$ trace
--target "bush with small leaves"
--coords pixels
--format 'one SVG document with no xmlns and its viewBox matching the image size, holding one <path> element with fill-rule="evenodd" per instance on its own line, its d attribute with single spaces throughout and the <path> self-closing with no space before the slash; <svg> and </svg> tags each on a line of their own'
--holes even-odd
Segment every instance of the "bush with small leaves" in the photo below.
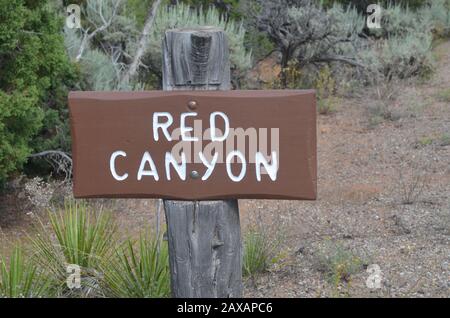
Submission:
<svg viewBox="0 0 450 318">
<path fill-rule="evenodd" d="M 64 114 L 64 104 L 61 100 L 59 92 L 67 92 L 66 84 L 73 76 L 73 71 L 64 50 L 63 39 L 60 33 L 62 22 L 55 13 L 49 9 L 49 1 L 39 1 L 39 5 L 33 1 L 7 0 L 0 0 L 0 149 L 0 185 L 16 172 L 21 170 L 29 155 L 37 148 L 50 144 L 57 144 L 58 128 L 62 126 L 61 118 Z M 39 142 L 43 136 L 47 137 L 45 143 Z"/>
<path fill-rule="evenodd" d="M 160 74 L 162 69 L 162 41 L 166 30 L 176 28 L 184 28 L 204 26 L 213 26 L 221 28 L 225 31 L 229 43 L 231 68 L 235 78 L 240 76 L 251 67 L 252 62 L 251 53 L 246 50 L 244 43 L 246 31 L 242 24 L 226 18 L 222 16 L 218 10 L 213 7 L 209 7 L 205 12 L 201 11 L 195 10 L 186 5 L 180 4 L 175 6 L 161 7 L 155 19 L 150 36 L 148 51 L 143 60 L 143 63 L 149 66 L 152 72 Z"/>
<path fill-rule="evenodd" d="M 432 26 L 433 31 L 437 36 L 444 37 L 450 37 L 450 0 L 432 0 L 428 6 L 422 7 L 418 14 L 423 19 L 430 22 Z"/>
<path fill-rule="evenodd" d="M 328 9 L 323 8 L 321 4 L 311 0 L 273 1 L 260 1 L 258 3 L 260 9 L 255 13 L 253 19 L 260 30 L 265 32 L 281 53 L 282 57 L 281 62 L 282 71 L 281 76 L 281 83 L 284 88 L 289 86 L 286 71 L 290 62 L 297 61 L 299 66 L 302 70 L 305 66 L 338 63 L 362 67 L 356 58 L 356 48 L 360 46 L 360 39 L 358 35 L 364 27 L 364 18 L 353 8 L 345 8 L 337 4 Z"/>
<path fill-rule="evenodd" d="M 437 95 L 438 100 L 444 102 L 450 103 L 450 88 L 446 88 L 448 89 L 441 90 Z"/>
<path fill-rule="evenodd" d="M 345 247 L 340 242 L 334 242 L 328 239 L 319 248 L 316 254 L 315 260 L 317 269 L 321 272 L 323 272 L 330 283 L 337 287 L 342 282 L 350 282 L 351 276 L 362 270 L 365 262 L 361 256 L 359 256 L 353 251 Z"/>
</svg>

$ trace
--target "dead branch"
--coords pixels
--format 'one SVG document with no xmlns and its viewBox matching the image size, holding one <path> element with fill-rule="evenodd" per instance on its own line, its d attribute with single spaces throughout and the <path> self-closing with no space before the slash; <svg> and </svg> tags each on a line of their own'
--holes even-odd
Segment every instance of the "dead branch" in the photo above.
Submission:
<svg viewBox="0 0 450 318">
<path fill-rule="evenodd" d="M 138 47 L 128 70 L 124 75 L 122 81 L 124 83 L 128 83 L 136 74 L 139 67 L 141 63 L 142 58 L 148 45 L 149 37 L 152 26 L 159 7 L 161 3 L 161 0 L 156 0 L 153 4 L 151 9 L 147 17 L 139 42 Z"/>
<path fill-rule="evenodd" d="M 71 178 L 73 162 L 71 157 L 66 153 L 62 151 L 52 150 L 45 151 L 38 153 L 29 155 L 29 158 L 44 158 L 52 167 L 54 171 L 58 174 L 65 174 L 65 181 L 67 181 Z"/>
<path fill-rule="evenodd" d="M 97 34 L 102 32 L 108 28 L 111 24 L 113 20 L 116 16 L 122 0 L 117 0 L 114 5 L 113 11 L 111 15 L 108 20 L 106 20 L 103 13 L 103 9 L 102 2 L 100 2 L 100 8 L 98 12 L 97 12 L 103 24 L 100 26 L 96 26 L 94 22 L 96 29 L 89 33 L 90 28 L 82 29 L 83 34 L 83 38 L 75 60 L 80 61 L 86 48 L 90 42 Z"/>
<path fill-rule="evenodd" d="M 359 63 L 354 59 L 345 57 L 343 56 L 332 55 L 328 56 L 325 56 L 318 58 L 312 60 L 312 61 L 317 62 L 341 62 L 356 67 L 365 68 L 367 67 L 360 63 Z"/>
</svg>

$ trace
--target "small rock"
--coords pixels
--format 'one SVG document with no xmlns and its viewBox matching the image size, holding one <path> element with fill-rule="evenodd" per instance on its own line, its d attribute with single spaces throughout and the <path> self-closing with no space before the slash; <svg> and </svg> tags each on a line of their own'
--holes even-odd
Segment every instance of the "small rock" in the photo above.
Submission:
<svg viewBox="0 0 450 318">
<path fill-rule="evenodd" d="M 296 251 L 295 253 L 296 255 L 303 254 L 304 256 L 305 252 L 305 248 L 304 246 L 300 246 Z"/>
</svg>

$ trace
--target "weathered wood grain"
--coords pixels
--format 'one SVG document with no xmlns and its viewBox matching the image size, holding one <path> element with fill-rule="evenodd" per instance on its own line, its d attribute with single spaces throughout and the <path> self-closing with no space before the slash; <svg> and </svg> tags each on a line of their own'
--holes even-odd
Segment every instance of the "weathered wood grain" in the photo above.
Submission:
<svg viewBox="0 0 450 318">
<path fill-rule="evenodd" d="M 202 297 L 242 297 L 242 262 L 239 212 L 237 200 L 217 201 L 177 201 L 165 200 L 164 203 L 168 235 L 172 293 L 173 297 L 187 298 Z M 186 29 L 170 30 L 166 32 L 163 47 L 163 90 L 230 90 L 230 66 L 227 40 L 223 31 L 218 29 L 208 27 L 200 29 Z"/>
<path fill-rule="evenodd" d="M 224 32 L 214 27 L 203 27 L 196 29 L 177 29 L 166 31 L 165 38 L 163 44 L 163 90 L 229 90 L 231 86 L 230 75 L 230 67 L 228 43 Z"/>
<path fill-rule="evenodd" d="M 175 201 L 165 200 L 164 204 L 167 221 L 167 226 L 170 260 L 172 296 L 183 298 L 198 298 L 213 297 L 225 298 L 242 296 L 241 245 L 240 224 L 237 200 L 217 201 Z"/>
</svg>

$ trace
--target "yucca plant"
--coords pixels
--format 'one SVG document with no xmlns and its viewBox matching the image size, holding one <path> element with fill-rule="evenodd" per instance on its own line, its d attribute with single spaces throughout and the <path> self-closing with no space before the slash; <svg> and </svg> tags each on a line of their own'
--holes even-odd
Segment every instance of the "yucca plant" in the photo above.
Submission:
<svg viewBox="0 0 450 318">
<path fill-rule="evenodd" d="M 136 244 L 131 240 L 126 241 L 116 252 L 116 256 L 110 263 L 105 264 L 103 284 L 103 288 L 107 296 L 112 297 L 135 298 L 157 298 L 168 297 L 170 294 L 170 276 L 168 256 L 168 248 L 167 243 L 163 241 L 161 237 L 152 236 L 141 234 L 138 242 Z"/>
<path fill-rule="evenodd" d="M 49 281 L 45 276 L 38 272 L 36 265 L 27 259 L 25 259 L 23 251 L 21 247 L 15 247 L 10 258 L 9 265 L 8 267 L 7 262 L 3 257 L 0 257 L 0 298 L 6 297 L 11 298 L 45 297 L 49 295 Z"/>
<path fill-rule="evenodd" d="M 59 296 L 94 296 L 101 292 L 97 289 L 100 276 L 100 264 L 107 261 L 112 254 L 115 242 L 115 237 L 117 226 L 109 213 L 92 211 L 85 203 L 68 202 L 64 209 L 58 212 L 49 212 L 50 229 L 43 225 L 41 233 L 36 237 L 31 239 L 37 252 L 34 258 L 38 264 L 49 272 L 49 276 L 53 277 L 52 286 Z M 71 290 L 67 287 L 66 282 L 69 275 L 67 271 L 69 265 L 78 265 L 81 269 L 81 289 Z"/>
</svg>

